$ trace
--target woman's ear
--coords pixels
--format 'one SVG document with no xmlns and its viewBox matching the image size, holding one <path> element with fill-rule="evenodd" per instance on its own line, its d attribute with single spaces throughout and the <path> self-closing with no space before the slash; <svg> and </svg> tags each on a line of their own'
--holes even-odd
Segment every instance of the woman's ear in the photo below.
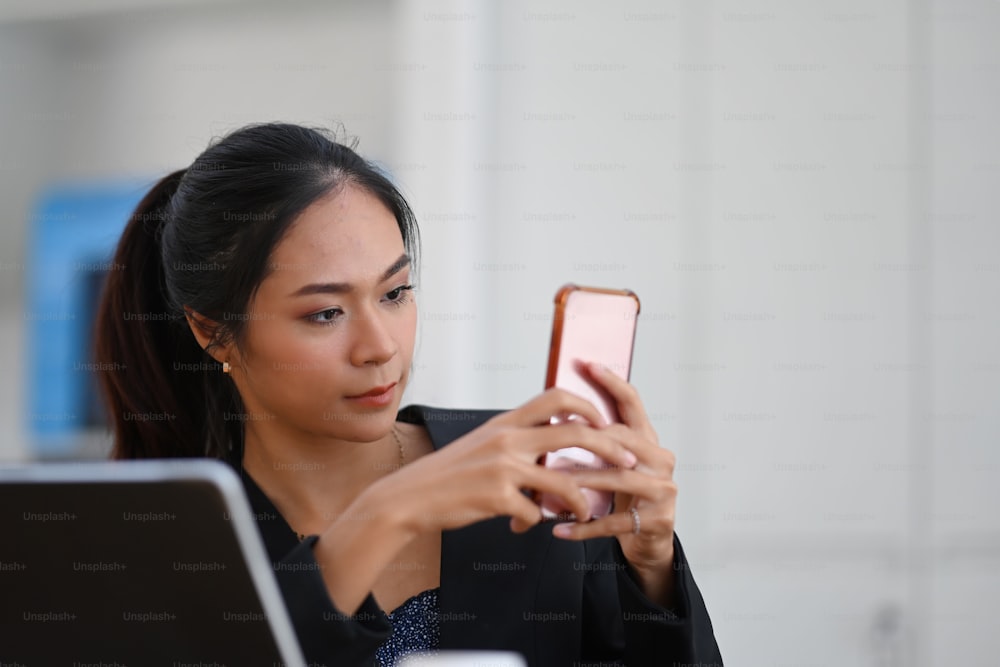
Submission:
<svg viewBox="0 0 1000 667">
<path fill-rule="evenodd" d="M 229 352 L 228 345 L 212 345 L 218 325 L 212 320 L 202 315 L 185 305 L 184 308 L 186 320 L 199 346 L 217 361 L 221 363 L 228 359 Z"/>
</svg>

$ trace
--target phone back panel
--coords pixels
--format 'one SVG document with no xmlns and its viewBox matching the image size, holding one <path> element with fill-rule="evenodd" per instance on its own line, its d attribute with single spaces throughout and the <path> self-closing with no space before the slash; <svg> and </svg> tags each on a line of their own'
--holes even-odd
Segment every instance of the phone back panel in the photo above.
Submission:
<svg viewBox="0 0 1000 667">
<path fill-rule="evenodd" d="M 565 389 L 590 401 L 608 422 L 621 422 L 612 399 L 589 380 L 581 364 L 590 361 L 599 362 L 624 379 L 629 380 L 639 302 L 637 296 L 629 290 L 613 290 L 566 285 L 556 295 L 556 307 L 546 383 L 546 388 L 555 386 Z"/>
<path fill-rule="evenodd" d="M 638 297 L 632 291 L 582 287 L 570 284 L 560 289 L 556 296 L 555 313 L 546 382 L 546 389 L 555 386 L 579 395 L 593 404 L 607 421 L 612 423 L 621 421 L 613 399 L 590 380 L 581 363 L 592 361 L 599 362 L 624 379 L 629 379 L 637 316 L 639 311 Z M 567 447 L 545 454 L 542 464 L 553 469 L 602 468 L 607 464 L 594 453 L 581 447 Z M 613 510 L 613 492 L 584 488 L 583 492 L 588 501 L 591 516 L 595 518 L 607 515 Z M 574 517 L 556 495 L 540 492 L 537 497 L 544 519 L 570 519 Z M 561 423 L 567 419 L 554 418 L 552 423 Z M 568 416 L 569 421 L 579 417 Z"/>
</svg>

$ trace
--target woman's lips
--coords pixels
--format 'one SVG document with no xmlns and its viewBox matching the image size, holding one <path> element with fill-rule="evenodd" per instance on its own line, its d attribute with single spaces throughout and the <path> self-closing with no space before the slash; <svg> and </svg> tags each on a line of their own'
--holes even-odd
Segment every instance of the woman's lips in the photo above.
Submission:
<svg viewBox="0 0 1000 667">
<path fill-rule="evenodd" d="M 379 387 L 376 387 L 362 394 L 347 397 L 347 399 L 353 403 L 371 406 L 382 406 L 391 402 L 394 396 L 394 389 L 398 383 L 393 383 Z"/>
</svg>

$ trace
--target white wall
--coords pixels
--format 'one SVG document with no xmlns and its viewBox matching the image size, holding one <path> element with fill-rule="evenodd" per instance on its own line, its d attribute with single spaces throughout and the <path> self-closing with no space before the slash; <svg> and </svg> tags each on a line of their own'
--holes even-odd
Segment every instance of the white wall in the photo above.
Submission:
<svg viewBox="0 0 1000 667">
<path fill-rule="evenodd" d="M 917 212 L 922 214 L 922 238 L 916 239 L 916 261 L 926 267 L 913 282 L 912 290 L 924 296 L 926 306 L 914 319 L 927 354 L 916 401 L 921 409 L 911 416 L 913 435 L 920 439 L 921 453 L 910 460 L 919 483 L 911 486 L 911 540 L 916 568 L 909 571 L 917 599 L 925 604 L 922 627 L 932 628 L 928 664 L 991 664 L 1000 649 L 1000 641 L 994 629 L 997 613 L 991 602 L 1000 592 L 1000 520 L 997 516 L 1000 426 L 1000 357 L 996 344 L 1000 337 L 1000 228 L 997 215 L 1000 178 L 1000 133 L 995 122 L 1000 115 L 1000 44 L 1000 6 L 995 3 L 952 3 L 937 1 L 928 6 L 931 19 L 921 28 L 931 48 L 932 59 L 912 61 L 928 80 L 929 103 L 923 120 L 929 143 L 919 156 L 925 175 Z"/>
<path fill-rule="evenodd" d="M 985 2 L 780 3 L 774 2 L 487 3 L 402 1 L 370 4 L 225 5 L 0 26 L 0 139 L 3 287 L 2 390 L 0 456 L 18 457 L 20 291 L 18 265 L 31 197 L 46 180 L 156 174 L 190 161 L 211 136 L 250 120 L 344 121 L 364 152 L 391 165 L 421 218 L 424 239 L 419 356 L 409 401 L 450 406 L 514 406 L 540 390 L 554 293 L 563 282 L 630 287 L 643 299 L 633 376 L 665 444 L 678 454 L 678 524 L 731 665 L 986 665 L 999 648 L 990 602 L 1000 590 L 997 474 L 998 320 L 997 132 L 1000 4 Z"/>
</svg>

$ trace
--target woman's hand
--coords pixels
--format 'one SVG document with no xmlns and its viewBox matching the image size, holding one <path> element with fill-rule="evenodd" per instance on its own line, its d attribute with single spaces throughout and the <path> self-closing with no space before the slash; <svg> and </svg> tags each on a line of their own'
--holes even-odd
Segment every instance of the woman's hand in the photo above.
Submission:
<svg viewBox="0 0 1000 667">
<path fill-rule="evenodd" d="M 498 516 L 511 516 L 511 527 L 516 532 L 524 532 L 542 520 L 540 507 L 521 491 L 527 489 L 554 494 L 563 500 L 581 522 L 589 519 L 588 502 L 577 482 L 564 472 L 548 469 L 536 463 L 542 454 L 562 447 L 577 446 L 587 449 L 616 465 L 631 467 L 637 462 L 618 433 L 599 427 L 606 426 L 599 412 L 587 400 L 561 389 L 550 389 L 520 407 L 497 416 L 440 450 L 419 459 L 373 485 L 397 499 L 407 499 L 398 506 L 404 514 L 403 525 L 413 534 L 457 528 Z M 582 416 L 589 424 L 573 423 L 550 426 L 552 416 L 574 414 Z"/>
<path fill-rule="evenodd" d="M 462 527 L 498 516 L 511 516 L 511 529 L 521 533 L 542 520 L 541 508 L 521 491 L 531 489 L 557 495 L 583 522 L 589 518 L 589 505 L 580 487 L 570 475 L 537 465 L 538 457 L 551 450 L 571 446 L 583 447 L 617 465 L 632 467 L 637 461 L 610 429 L 606 429 L 600 414 L 587 400 L 560 389 L 551 389 L 518 408 L 501 414 L 439 450 L 427 455 L 368 486 L 330 526 L 313 548 L 331 598 L 340 610 L 352 615 L 365 599 L 391 558 L 417 535 Z M 553 415 L 578 414 L 593 426 L 578 423 L 549 426 Z"/>
<path fill-rule="evenodd" d="M 623 423 L 610 425 L 600 430 L 614 437 L 637 457 L 639 463 L 632 469 L 576 470 L 570 474 L 580 487 L 615 491 L 615 512 L 592 522 L 558 524 L 554 529 L 555 536 L 578 540 L 614 535 L 618 540 L 626 558 L 642 581 L 644 591 L 651 600 L 668 607 L 673 606 L 673 549 L 677 486 L 673 479 L 676 458 L 672 452 L 659 446 L 657 435 L 650 422 L 637 392 L 628 382 L 599 365 L 589 363 L 587 367 L 592 378 L 614 398 Z"/>
</svg>

